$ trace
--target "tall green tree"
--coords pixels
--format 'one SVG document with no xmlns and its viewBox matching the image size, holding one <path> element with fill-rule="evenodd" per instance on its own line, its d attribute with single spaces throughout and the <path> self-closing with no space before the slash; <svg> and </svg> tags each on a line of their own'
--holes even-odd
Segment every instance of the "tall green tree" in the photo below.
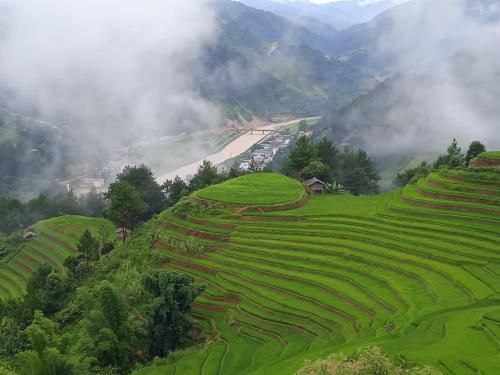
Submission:
<svg viewBox="0 0 500 375">
<path fill-rule="evenodd" d="M 314 160 L 318 158 L 318 151 L 316 147 L 312 141 L 309 137 L 300 137 L 290 152 L 288 158 L 285 162 L 285 169 L 292 174 L 296 175 Z"/>
<path fill-rule="evenodd" d="M 440 155 L 434 164 L 434 168 L 437 169 L 443 166 L 452 169 L 454 169 L 465 166 L 465 156 L 462 152 L 461 148 L 458 146 L 458 142 L 454 138 L 452 142 L 448 147 L 446 154 Z"/>
<path fill-rule="evenodd" d="M 329 167 L 333 173 L 338 167 L 339 159 L 339 151 L 329 139 L 324 137 L 317 143 L 317 151 L 318 157 L 323 163 Z"/>
<path fill-rule="evenodd" d="M 147 204 L 142 201 L 138 192 L 132 185 L 124 181 L 112 183 L 106 195 L 110 202 L 109 215 L 111 219 L 122 231 L 124 241 L 126 238 L 126 229 L 133 229 L 143 218 L 148 208 Z"/>
<path fill-rule="evenodd" d="M 65 301 L 71 290 L 69 286 L 65 281 L 61 273 L 55 272 L 50 265 L 45 264 L 39 267 L 32 275 L 28 281 L 26 292 L 23 303 L 26 308 L 28 316 L 32 316 L 35 310 L 41 310 L 45 315 L 50 316 L 61 310 L 63 308 Z"/>
<path fill-rule="evenodd" d="M 330 182 L 330 171 L 329 167 L 325 165 L 321 160 L 315 160 L 310 163 L 303 169 L 300 172 L 300 177 L 305 180 L 313 178 L 317 178 L 325 182 Z"/>
<path fill-rule="evenodd" d="M 166 180 L 164 184 L 162 185 L 162 189 L 166 198 L 166 203 L 167 207 L 173 206 L 184 196 L 188 195 L 190 191 L 189 185 L 182 179 L 178 175 L 172 180 Z"/>
<path fill-rule="evenodd" d="M 143 278 L 143 285 L 145 290 L 150 294 L 151 298 L 150 302 L 146 305 L 146 309 L 148 318 L 147 335 L 149 346 L 149 355 L 163 357 L 178 346 L 182 339 L 186 337 L 188 331 L 193 325 L 193 321 L 191 316 L 192 304 L 197 296 L 202 292 L 203 288 L 195 284 L 193 278 L 185 274 L 174 272 L 167 272 L 163 270 L 153 270 Z"/>
<path fill-rule="evenodd" d="M 468 167 L 470 162 L 470 161 L 486 151 L 486 148 L 481 142 L 477 141 L 473 141 L 469 146 L 468 150 L 465 157 L 465 162 Z"/>
<path fill-rule="evenodd" d="M 21 201 L 11 198 L 0 198 L 0 232 L 10 234 L 21 229 L 23 225 L 22 221 L 23 217 L 22 213 L 23 209 L 23 205 Z"/>
<path fill-rule="evenodd" d="M 219 173 L 217 167 L 211 162 L 205 159 L 202 164 L 198 169 L 196 174 L 194 175 L 189 184 L 190 190 L 193 191 L 202 189 L 211 185 L 213 185 L 223 181 L 225 177 Z"/>
<path fill-rule="evenodd" d="M 99 249 L 100 251 L 100 244 L 98 240 L 94 237 L 92 235 L 89 230 L 85 230 L 78 242 L 77 245 L 78 252 L 80 253 L 81 257 L 85 262 L 89 275 L 90 275 L 92 267 L 92 262 L 99 260 L 100 254 Z"/>
<path fill-rule="evenodd" d="M 362 150 L 354 151 L 347 147 L 342 154 L 340 172 L 337 180 L 354 195 L 373 194 L 378 193 L 378 182 L 380 178 L 378 175 L 375 164 L 373 162 L 368 156 L 366 152 Z"/>
<path fill-rule="evenodd" d="M 104 281 L 100 286 L 98 298 L 100 307 L 106 324 L 98 329 L 98 334 L 94 336 L 96 339 L 96 354 L 102 367 L 110 365 L 119 368 L 124 371 L 130 367 L 130 361 L 132 353 L 131 341 L 133 341 L 132 333 L 128 324 L 128 306 L 123 295 L 113 287 L 111 283 Z"/>
<path fill-rule="evenodd" d="M 26 333 L 32 346 L 32 350 L 22 352 L 17 355 L 17 360 L 21 375 L 70 375 L 77 374 L 78 366 L 78 359 L 72 358 L 64 352 L 64 346 L 57 332 L 58 327 L 57 324 L 46 318 L 41 311 L 36 311 L 32 324 L 26 329 Z"/>
<path fill-rule="evenodd" d="M 151 169 L 142 163 L 140 166 L 126 166 L 121 173 L 117 175 L 117 182 L 126 182 L 133 186 L 137 191 L 142 201 L 148 205 L 148 208 L 143 217 L 147 220 L 157 213 L 161 212 L 165 207 L 165 198 L 161 187 L 157 182 Z"/>
</svg>

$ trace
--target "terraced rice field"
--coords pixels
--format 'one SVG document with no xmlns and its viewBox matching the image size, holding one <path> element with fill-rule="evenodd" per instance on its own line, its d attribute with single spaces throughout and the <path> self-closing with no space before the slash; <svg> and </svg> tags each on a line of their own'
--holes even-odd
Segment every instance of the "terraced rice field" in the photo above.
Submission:
<svg viewBox="0 0 500 375">
<path fill-rule="evenodd" d="M 487 152 L 483 153 L 476 158 L 471 161 L 471 167 L 476 168 L 491 168 L 500 169 L 500 152 L 496 151 L 492 151 L 494 152 Z"/>
<path fill-rule="evenodd" d="M 0 298 L 4 300 L 12 298 L 20 298 L 24 293 L 30 276 L 41 264 L 49 264 L 59 270 L 63 269 L 63 262 L 66 257 L 77 253 L 76 245 L 81 234 L 88 228 L 94 235 L 98 236 L 98 228 L 104 228 L 109 234 L 110 238 L 114 238 L 114 227 L 112 223 L 106 220 L 75 216 L 63 216 L 38 222 L 33 229 L 39 235 L 35 240 L 26 243 L 18 253 L 4 260 L 0 265 Z"/>
<path fill-rule="evenodd" d="M 402 361 L 435 366 L 445 374 L 500 374 L 500 182 L 479 179 L 477 174 L 464 172 L 460 178 L 434 174 L 402 190 L 373 197 L 317 196 L 293 209 L 268 212 L 251 211 L 235 208 L 233 198 L 227 207 L 203 208 L 195 198 L 190 209 L 175 208 L 162 214 L 162 228 L 158 234 L 157 250 L 167 253 L 171 259 L 165 268 L 187 272 L 206 285 L 206 290 L 196 301 L 193 314 L 209 338 L 205 345 L 163 365 L 139 370 L 138 375 L 189 374 L 293 374 L 308 359 L 322 358 L 335 351 L 351 351 L 360 346 L 377 345 Z M 204 246 L 205 254 L 196 256 L 172 247 L 171 238 L 182 241 L 192 238 Z M 258 189 L 241 184 L 241 194 L 258 194 Z M 221 184 L 219 201 L 225 196 Z"/>
</svg>

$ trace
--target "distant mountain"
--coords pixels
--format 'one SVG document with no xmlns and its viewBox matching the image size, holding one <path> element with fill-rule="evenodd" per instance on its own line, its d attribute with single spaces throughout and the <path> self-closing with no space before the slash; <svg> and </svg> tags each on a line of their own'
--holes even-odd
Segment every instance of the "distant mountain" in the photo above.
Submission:
<svg viewBox="0 0 500 375">
<path fill-rule="evenodd" d="M 500 95 L 500 68 L 495 62 L 500 60 L 500 52 L 493 49 L 486 60 L 475 50 L 462 50 L 452 56 L 449 60 L 422 74 L 411 74 L 399 75 L 385 81 L 372 91 L 358 98 L 338 111 L 324 116 L 319 125 L 323 130 L 322 134 L 331 138 L 339 144 L 346 143 L 354 147 L 363 147 L 373 155 L 383 156 L 393 154 L 418 154 L 442 150 L 455 137 L 464 145 L 478 138 L 491 149 L 500 148 L 500 134 L 498 130 L 498 121 L 500 114 L 497 99 Z"/>
<path fill-rule="evenodd" d="M 325 52 L 331 48 L 330 40 L 316 34 L 305 27 L 294 23 L 281 16 L 246 6 L 240 3 L 223 0 L 213 0 L 211 4 L 217 16 L 220 29 L 219 36 L 216 44 L 207 50 L 203 63 L 207 71 L 200 79 L 204 95 L 221 105 L 229 116 L 255 114 L 260 116 L 295 115 L 311 115 L 338 108 L 354 99 L 361 93 L 374 86 L 374 80 L 368 75 L 341 62 L 327 58 Z"/>
<path fill-rule="evenodd" d="M 389 74 L 398 71 L 413 70 L 431 66 L 437 62 L 443 62 L 474 39 L 474 33 L 479 34 L 478 28 L 485 23 L 497 22 L 500 18 L 500 0 L 413 0 L 394 7 L 382 13 L 367 23 L 355 25 L 336 34 L 332 39 L 332 56 L 353 66 L 371 73 Z M 486 33 L 481 33 L 480 39 L 485 37 Z"/>
<path fill-rule="evenodd" d="M 382 12 L 394 6 L 398 2 L 393 0 L 384 0 L 363 5 L 357 0 L 350 0 L 321 4 L 316 4 L 306 0 L 298 1 L 293 1 L 285 0 L 281 1 L 265 0 L 239 0 L 243 3 L 251 7 L 268 11 L 283 16 L 294 22 L 310 27 L 314 20 L 321 24 L 325 24 L 337 30 L 341 30 L 353 25 L 369 21 Z M 326 34 L 321 35 L 331 35 L 331 30 L 326 30 Z"/>
</svg>

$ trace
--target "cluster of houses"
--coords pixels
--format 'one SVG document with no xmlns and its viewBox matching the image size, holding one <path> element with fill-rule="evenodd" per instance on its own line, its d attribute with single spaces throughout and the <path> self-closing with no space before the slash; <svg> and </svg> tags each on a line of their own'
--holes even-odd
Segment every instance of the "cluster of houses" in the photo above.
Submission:
<svg viewBox="0 0 500 375">
<path fill-rule="evenodd" d="M 242 160 L 239 164 L 239 168 L 244 171 L 255 170 L 261 170 L 272 161 L 275 155 L 281 150 L 289 146 L 291 141 L 291 137 L 286 135 L 276 134 L 255 145 L 252 149 L 250 159 Z"/>
</svg>

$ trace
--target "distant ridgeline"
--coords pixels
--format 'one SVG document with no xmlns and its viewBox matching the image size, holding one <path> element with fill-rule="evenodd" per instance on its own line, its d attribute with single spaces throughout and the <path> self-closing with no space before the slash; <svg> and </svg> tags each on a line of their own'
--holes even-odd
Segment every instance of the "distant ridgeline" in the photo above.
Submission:
<svg viewBox="0 0 500 375">
<path fill-rule="evenodd" d="M 253 174 L 202 190 L 161 214 L 155 249 L 170 258 L 165 268 L 188 273 L 206 285 L 205 292 L 195 302 L 193 315 L 206 336 L 205 345 L 171 357 L 169 361 L 138 371 L 136 375 L 161 374 L 292 374 L 303 366 L 305 360 L 314 360 L 335 351 L 352 352 L 356 347 L 375 345 L 407 364 L 431 365 L 444 373 L 462 374 L 477 373 L 494 375 L 500 373 L 499 349 L 500 335 L 500 174 L 489 170 L 442 170 L 394 192 L 370 197 L 334 196 L 308 196 L 299 184 L 285 177 L 273 174 Z M 496 160 L 498 153 L 481 155 L 478 164 L 485 158 Z"/>
</svg>

